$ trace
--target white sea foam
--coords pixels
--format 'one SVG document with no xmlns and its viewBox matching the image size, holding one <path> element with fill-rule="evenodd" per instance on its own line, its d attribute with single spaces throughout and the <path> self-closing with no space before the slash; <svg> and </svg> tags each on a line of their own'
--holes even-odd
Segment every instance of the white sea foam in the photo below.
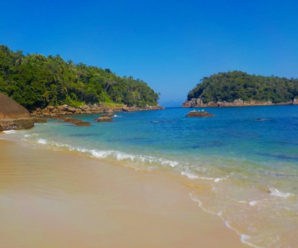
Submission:
<svg viewBox="0 0 298 248">
<path fill-rule="evenodd" d="M 38 143 L 43 145 L 47 144 L 47 140 L 42 138 L 41 138 L 39 139 L 38 139 L 37 143 L 38 141 Z"/>
<path fill-rule="evenodd" d="M 159 159 L 160 163 L 163 165 L 169 166 L 173 168 L 177 166 L 179 163 L 176 161 L 167 160 L 163 159 Z"/>
<path fill-rule="evenodd" d="M 240 241 L 245 244 L 251 247 L 256 248 L 263 248 L 261 247 L 256 245 L 249 241 L 251 238 L 249 235 L 245 234 L 242 233 L 231 225 L 230 222 L 224 219 L 223 213 L 224 212 L 220 211 L 216 213 L 209 210 L 204 207 L 202 202 L 196 197 L 191 193 L 189 193 L 191 200 L 198 204 L 198 205 L 201 209 L 207 213 L 218 216 L 224 223 L 225 226 L 229 229 L 233 231 L 240 237 Z"/>
<path fill-rule="evenodd" d="M 101 151 L 93 150 L 82 149 L 78 150 L 78 151 L 86 153 L 86 152 L 90 153 L 93 157 L 98 158 L 105 158 L 109 156 L 111 153 L 112 155 L 112 151 Z"/>
<path fill-rule="evenodd" d="M 189 172 L 182 171 L 181 174 L 182 176 L 186 176 L 188 178 L 193 180 L 198 178 L 198 176 Z"/>
<path fill-rule="evenodd" d="M 210 177 L 207 177 L 202 176 L 198 177 L 199 179 L 204 180 L 214 181 L 214 178 Z"/>
<path fill-rule="evenodd" d="M 258 202 L 254 200 L 253 200 L 249 202 L 249 205 L 253 207 L 254 206 L 256 206 Z"/>
<path fill-rule="evenodd" d="M 215 182 L 217 183 L 223 180 L 223 178 L 215 178 L 214 181 Z"/>
<path fill-rule="evenodd" d="M 81 149 L 77 151 L 88 153 L 92 156 L 96 158 L 106 158 L 110 157 L 115 159 L 119 161 L 127 161 L 149 163 L 149 164 L 156 163 L 165 166 L 175 167 L 179 164 L 177 161 L 173 161 L 165 159 L 153 157 L 153 156 L 140 155 L 136 155 L 112 150 L 95 150 Z"/>
<path fill-rule="evenodd" d="M 229 221 L 225 220 L 224 219 L 224 223 L 226 227 L 233 231 L 238 235 L 240 236 L 240 241 L 244 244 L 245 244 L 254 248 L 263 248 L 254 244 L 249 241 L 251 238 L 251 236 L 242 233 L 231 225 Z"/>
<path fill-rule="evenodd" d="M 227 178 L 215 178 L 211 177 L 197 176 L 198 179 L 210 181 L 215 181 L 213 182 L 217 183 L 226 179 Z"/>
<path fill-rule="evenodd" d="M 5 134 L 13 134 L 17 132 L 14 130 L 6 130 L 2 132 Z"/>
<path fill-rule="evenodd" d="M 291 193 L 286 192 L 282 192 L 275 188 L 271 187 L 269 188 L 270 194 L 271 195 L 276 197 L 287 198 L 291 196 L 293 196 L 293 194 Z"/>
<path fill-rule="evenodd" d="M 192 201 L 196 203 L 197 203 L 198 207 L 200 207 L 203 211 L 212 215 L 218 215 L 219 217 L 218 213 L 216 213 L 212 211 L 211 211 L 204 207 L 202 202 L 195 196 L 191 193 L 189 193 L 189 196 Z"/>
<path fill-rule="evenodd" d="M 48 141 L 47 139 L 43 138 L 39 138 L 36 142 L 43 145 L 48 145 L 53 148 L 61 148 L 66 149 L 70 151 L 74 151 L 87 154 L 88 155 L 95 158 L 100 159 L 110 158 L 115 159 L 119 161 L 125 161 L 140 162 L 150 164 L 154 164 L 164 166 L 175 167 L 179 165 L 179 162 L 177 161 L 160 158 L 152 156 L 136 154 L 132 154 L 113 150 L 105 150 L 89 149 L 82 147 L 78 147 L 52 141 Z"/>
<path fill-rule="evenodd" d="M 229 222 L 225 220 L 224 223 L 225 226 L 230 229 L 233 229 Z"/>
<path fill-rule="evenodd" d="M 249 235 L 245 234 L 241 234 L 240 237 L 241 242 L 243 243 L 247 243 L 248 241 L 251 237 Z"/>
</svg>

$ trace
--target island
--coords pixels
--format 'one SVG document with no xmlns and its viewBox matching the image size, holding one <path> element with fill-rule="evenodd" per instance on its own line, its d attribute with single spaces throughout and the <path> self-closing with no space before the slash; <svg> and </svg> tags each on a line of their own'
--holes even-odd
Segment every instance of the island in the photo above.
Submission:
<svg viewBox="0 0 298 248">
<path fill-rule="evenodd" d="M 204 77 L 198 85 L 188 93 L 187 99 L 183 104 L 184 107 L 217 107 L 240 106 L 274 105 L 298 104 L 298 79 L 291 79 L 273 76 L 269 77 L 254 75 L 239 71 L 228 72 L 215 74 L 208 77 Z"/>
</svg>

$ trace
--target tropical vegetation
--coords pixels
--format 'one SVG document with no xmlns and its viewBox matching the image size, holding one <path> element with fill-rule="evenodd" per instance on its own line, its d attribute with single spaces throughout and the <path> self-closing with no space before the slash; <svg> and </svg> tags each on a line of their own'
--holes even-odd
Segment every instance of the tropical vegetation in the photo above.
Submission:
<svg viewBox="0 0 298 248">
<path fill-rule="evenodd" d="M 147 105 L 157 105 L 158 98 L 158 94 L 152 90 L 144 81 L 130 77 L 121 77 L 112 72 L 110 69 L 104 69 L 93 66 L 88 66 L 82 63 L 76 64 L 71 61 L 66 61 L 59 56 L 45 56 L 38 54 L 31 54 L 25 55 L 20 51 L 12 51 L 6 46 L 0 44 L 0 91 L 11 97 L 19 103 L 31 110 L 38 108 L 43 108 L 49 105 L 58 105 L 67 104 L 73 106 L 79 106 L 85 104 L 98 104 L 102 103 L 113 104 L 125 104 L 129 106 L 134 106 L 143 107 Z"/>
<path fill-rule="evenodd" d="M 258 101 L 270 101 L 273 103 L 278 103 L 291 101 L 296 97 L 298 97 L 298 79 L 271 76 L 269 77 L 255 75 L 251 75 L 240 71 L 231 71 L 233 72 L 220 73 L 212 75 L 208 77 L 204 77 L 198 85 L 188 93 L 188 100 L 195 98 L 200 98 L 204 103 L 225 101 L 228 102 L 232 102 L 237 99 L 241 99 L 245 101 L 255 100 Z"/>
</svg>

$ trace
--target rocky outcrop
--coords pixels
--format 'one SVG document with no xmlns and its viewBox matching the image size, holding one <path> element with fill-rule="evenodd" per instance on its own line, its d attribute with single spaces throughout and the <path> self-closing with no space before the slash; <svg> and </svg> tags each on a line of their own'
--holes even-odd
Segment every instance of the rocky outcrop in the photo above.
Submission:
<svg viewBox="0 0 298 248">
<path fill-rule="evenodd" d="M 200 98 L 194 98 L 192 99 L 187 101 L 183 103 L 183 107 L 232 107 L 251 106 L 262 106 L 281 105 L 285 105 L 298 104 L 298 99 L 295 98 L 293 101 L 278 103 L 273 103 L 270 101 L 261 101 L 253 100 L 245 101 L 241 99 L 237 99 L 232 102 L 222 101 L 204 103 L 202 99 Z"/>
<path fill-rule="evenodd" d="M 110 116 L 104 116 L 106 115 L 102 116 L 101 116 L 96 119 L 97 122 L 110 122 L 114 119 Z"/>
<path fill-rule="evenodd" d="M 47 118 L 43 117 L 40 117 L 36 116 L 38 117 L 32 117 L 35 123 L 46 123 L 47 122 Z"/>
<path fill-rule="evenodd" d="M 34 121 L 32 118 L 28 118 L 26 119 L 1 119 L 0 122 L 0 131 L 9 130 L 14 130 L 29 129 L 33 127 L 34 127 Z"/>
<path fill-rule="evenodd" d="M 214 115 L 205 111 L 198 111 L 194 110 L 192 111 L 191 111 L 185 116 L 190 117 L 211 117 Z"/>
<path fill-rule="evenodd" d="M 90 124 L 91 123 L 87 122 L 77 119 L 68 117 L 66 118 L 58 118 L 64 121 L 65 122 L 71 123 L 72 124 L 76 126 L 90 126 Z"/>
<path fill-rule="evenodd" d="M 47 107 L 43 109 L 39 108 L 32 112 L 33 117 L 34 116 L 53 117 L 69 115 L 80 114 L 93 114 L 103 112 L 105 109 L 103 107 L 96 105 L 85 105 L 81 107 L 77 107 L 77 108 L 66 105 L 62 105 L 60 106 L 47 106 Z"/>
<path fill-rule="evenodd" d="M 1 93 L 0 94 L 0 131 L 8 130 L 12 130 L 27 129 L 32 128 L 34 125 L 34 119 L 32 118 L 31 117 L 29 112 L 22 106 L 7 96 Z"/>
<path fill-rule="evenodd" d="M 129 107 L 125 105 L 115 106 L 110 107 L 102 105 L 94 104 L 92 105 L 86 105 L 79 107 L 72 107 L 67 105 L 55 106 L 47 106 L 46 108 L 42 109 L 39 108 L 32 112 L 33 117 L 34 116 L 43 117 L 53 117 L 69 115 L 80 114 L 94 114 L 103 113 L 113 115 L 114 112 L 131 112 L 138 111 L 155 110 L 159 110 L 163 108 L 159 106 L 149 106 L 141 108 L 142 107 Z"/>
<path fill-rule="evenodd" d="M 1 93 L 0 94 L 0 119 L 13 119 L 26 118 L 30 118 L 30 114 L 28 110 L 19 104 L 9 97 Z"/>
</svg>

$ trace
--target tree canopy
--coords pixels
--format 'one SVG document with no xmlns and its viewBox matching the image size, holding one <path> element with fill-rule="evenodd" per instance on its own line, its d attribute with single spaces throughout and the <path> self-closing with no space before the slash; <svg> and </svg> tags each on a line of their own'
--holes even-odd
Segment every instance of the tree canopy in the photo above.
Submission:
<svg viewBox="0 0 298 248">
<path fill-rule="evenodd" d="M 248 74 L 240 71 L 231 71 L 233 72 L 220 73 L 212 75 L 209 77 L 204 77 L 198 85 L 188 93 L 188 100 L 195 98 L 201 98 L 204 103 L 225 101 L 228 102 L 232 102 L 237 99 L 241 99 L 245 101 L 253 100 L 262 101 L 269 101 L 276 103 L 292 101 L 296 97 L 298 97 L 298 79 L 291 79 L 272 76 L 268 77 Z"/>
<path fill-rule="evenodd" d="M 144 81 L 130 77 L 122 77 L 118 76 L 109 69 L 104 69 L 93 66 L 88 66 L 84 64 L 74 64 L 73 62 L 64 60 L 59 56 L 45 56 L 37 54 L 24 55 L 21 51 L 14 52 L 4 45 L 0 45 L 0 91 L 11 97 L 19 103 L 31 110 L 39 107 L 43 108 L 49 105 L 57 105 L 66 104 L 76 106 L 85 104 L 104 103 L 118 103 L 125 104 L 129 106 L 136 106 L 143 107 L 147 105 L 157 105 L 158 98 L 158 94 L 152 90 Z"/>
</svg>

